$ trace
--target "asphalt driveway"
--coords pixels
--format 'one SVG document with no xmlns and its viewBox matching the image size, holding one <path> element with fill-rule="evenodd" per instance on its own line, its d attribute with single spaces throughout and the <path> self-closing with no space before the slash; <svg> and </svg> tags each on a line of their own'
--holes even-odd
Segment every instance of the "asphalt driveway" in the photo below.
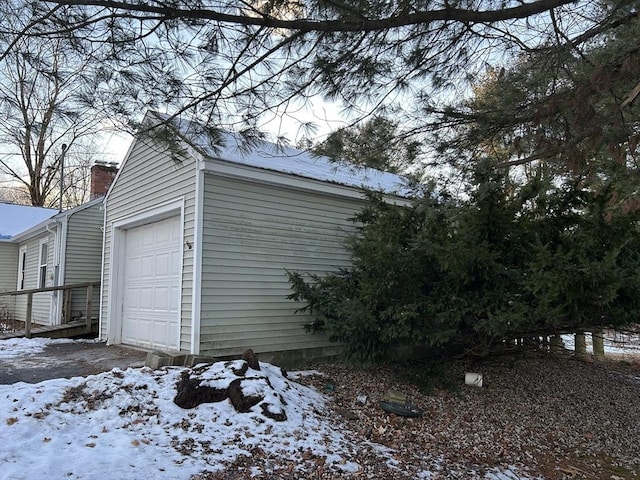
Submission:
<svg viewBox="0 0 640 480">
<path fill-rule="evenodd" d="M 119 346 L 108 346 L 104 343 L 95 342 L 73 342 L 47 345 L 44 351 L 36 354 L 28 354 L 0 360 L 0 384 L 11 384 L 19 382 L 34 383 L 55 378 L 69 378 L 77 376 L 84 376 L 111 370 L 115 368 L 125 369 L 129 367 L 140 367 L 144 365 L 147 352 Z"/>
</svg>

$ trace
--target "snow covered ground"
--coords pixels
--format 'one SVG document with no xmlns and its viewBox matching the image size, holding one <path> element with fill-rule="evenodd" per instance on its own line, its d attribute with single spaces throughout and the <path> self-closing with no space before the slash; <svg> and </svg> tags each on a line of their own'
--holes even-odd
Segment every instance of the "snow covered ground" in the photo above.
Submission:
<svg viewBox="0 0 640 480">
<path fill-rule="evenodd" d="M 214 387 L 226 386 L 237 376 L 233 370 L 242 367 L 242 361 L 215 364 L 200 371 L 176 367 L 160 370 L 144 368 L 111 371 L 93 376 L 50 380 L 35 384 L 20 383 L 0 386 L 0 480 L 62 479 L 93 480 L 97 478 L 120 479 L 188 479 L 203 471 L 216 472 L 242 456 L 257 456 L 277 463 L 279 458 L 298 459 L 296 469 L 304 471 L 321 462 L 323 467 L 336 473 L 336 478 L 348 478 L 361 467 L 350 459 L 355 449 L 368 448 L 393 469 L 392 452 L 385 447 L 349 436 L 341 421 L 326 408 L 326 399 L 319 393 L 294 381 L 295 375 L 284 376 L 278 367 L 263 363 L 259 372 L 250 369 L 242 375 L 248 379 L 242 390 L 246 395 L 259 394 L 266 400 L 253 406 L 245 413 L 238 413 L 229 400 L 204 404 L 185 410 L 175 404 L 176 386 L 183 372 L 195 375 L 205 384 Z M 37 355 L 51 340 L 35 339 L 0 340 L 0 359 L 17 355 Z M 520 478 L 513 468 L 488 473 L 484 478 L 491 479 L 516 480 Z M 264 461 L 249 469 L 249 477 L 264 478 L 269 461 Z M 286 411 L 286 419 L 279 421 L 264 415 L 265 408 L 273 412 Z M 424 470 L 419 478 L 436 478 Z"/>
<path fill-rule="evenodd" d="M 46 345 L 60 343 L 71 343 L 75 340 L 63 339 L 33 338 L 34 339 L 19 338 L 0 340 L 0 361 L 25 355 L 36 355 L 45 349 Z"/>
<path fill-rule="evenodd" d="M 265 380 L 282 392 L 282 402 L 286 403 L 287 421 L 275 421 L 261 415 L 258 407 L 246 413 L 238 413 L 228 401 L 202 405 L 193 409 L 183 409 L 174 404 L 175 386 L 184 368 L 174 368 L 156 371 L 147 368 L 118 370 L 92 376 L 50 380 L 36 384 L 20 383 L 0 386 L 0 411 L 3 417 L 0 426 L 0 437 L 4 440 L 0 450 L 0 479 L 70 478 L 77 479 L 107 478 L 112 479 L 150 478 L 187 479 L 199 472 L 216 469 L 240 455 L 250 455 L 252 449 L 259 447 L 276 455 L 290 456 L 311 449 L 343 470 L 357 470 L 358 466 L 345 461 L 338 453 L 345 449 L 345 438 L 323 419 L 324 400 L 319 394 L 282 376 L 279 368 L 263 363 L 261 374 Z M 40 339 L 26 340 L 0 342 L 0 355 L 36 354 L 48 341 Z M 230 383 L 230 370 L 210 372 L 218 383 Z"/>
</svg>

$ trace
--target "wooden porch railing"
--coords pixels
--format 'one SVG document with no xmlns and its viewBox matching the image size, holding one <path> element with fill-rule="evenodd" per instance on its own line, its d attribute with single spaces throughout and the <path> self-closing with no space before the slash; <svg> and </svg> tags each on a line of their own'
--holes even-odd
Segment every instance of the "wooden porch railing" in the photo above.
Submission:
<svg viewBox="0 0 640 480">
<path fill-rule="evenodd" d="M 63 291 L 63 305 L 68 306 L 64 312 L 64 323 L 68 323 L 70 318 L 71 290 L 81 288 L 86 288 L 86 302 L 85 306 L 86 316 L 86 332 L 90 334 L 92 325 L 92 299 L 94 287 L 100 287 L 100 282 L 89 282 L 58 286 L 33 289 L 27 289 L 5 292 L 0 292 L 0 296 L 12 296 L 27 295 L 27 299 L 25 325 L 25 336 L 29 339 L 31 335 L 32 323 L 33 295 L 36 293 L 59 291 Z"/>
</svg>

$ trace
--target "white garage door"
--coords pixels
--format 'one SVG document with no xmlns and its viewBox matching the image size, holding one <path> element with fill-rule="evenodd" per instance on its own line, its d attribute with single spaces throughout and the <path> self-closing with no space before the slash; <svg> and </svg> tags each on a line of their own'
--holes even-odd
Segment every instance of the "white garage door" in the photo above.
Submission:
<svg viewBox="0 0 640 480">
<path fill-rule="evenodd" d="M 126 235 L 122 336 L 122 343 L 154 349 L 179 349 L 179 323 L 181 252 L 181 232 L 180 217 L 170 218 L 127 230 Z"/>
</svg>

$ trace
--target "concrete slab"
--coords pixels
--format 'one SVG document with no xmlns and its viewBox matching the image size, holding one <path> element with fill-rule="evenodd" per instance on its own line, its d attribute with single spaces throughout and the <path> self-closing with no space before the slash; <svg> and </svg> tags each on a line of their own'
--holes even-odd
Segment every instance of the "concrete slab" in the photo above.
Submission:
<svg viewBox="0 0 640 480">
<path fill-rule="evenodd" d="M 125 369 L 129 367 L 143 367 L 148 352 L 120 346 L 108 346 L 104 343 L 98 342 L 75 342 L 47 345 L 44 351 L 35 355 L 27 355 L 3 359 L 0 365 L 0 384 L 11 384 L 19 382 L 35 383 L 54 378 L 69 378 L 77 376 L 84 376 L 109 371 L 115 368 Z"/>
<path fill-rule="evenodd" d="M 175 352 L 165 352 L 156 350 L 148 353 L 146 357 L 145 366 L 155 369 L 167 366 L 187 366 L 191 367 L 197 364 L 204 363 L 212 363 L 218 361 L 219 359 L 211 357 Z"/>
</svg>

